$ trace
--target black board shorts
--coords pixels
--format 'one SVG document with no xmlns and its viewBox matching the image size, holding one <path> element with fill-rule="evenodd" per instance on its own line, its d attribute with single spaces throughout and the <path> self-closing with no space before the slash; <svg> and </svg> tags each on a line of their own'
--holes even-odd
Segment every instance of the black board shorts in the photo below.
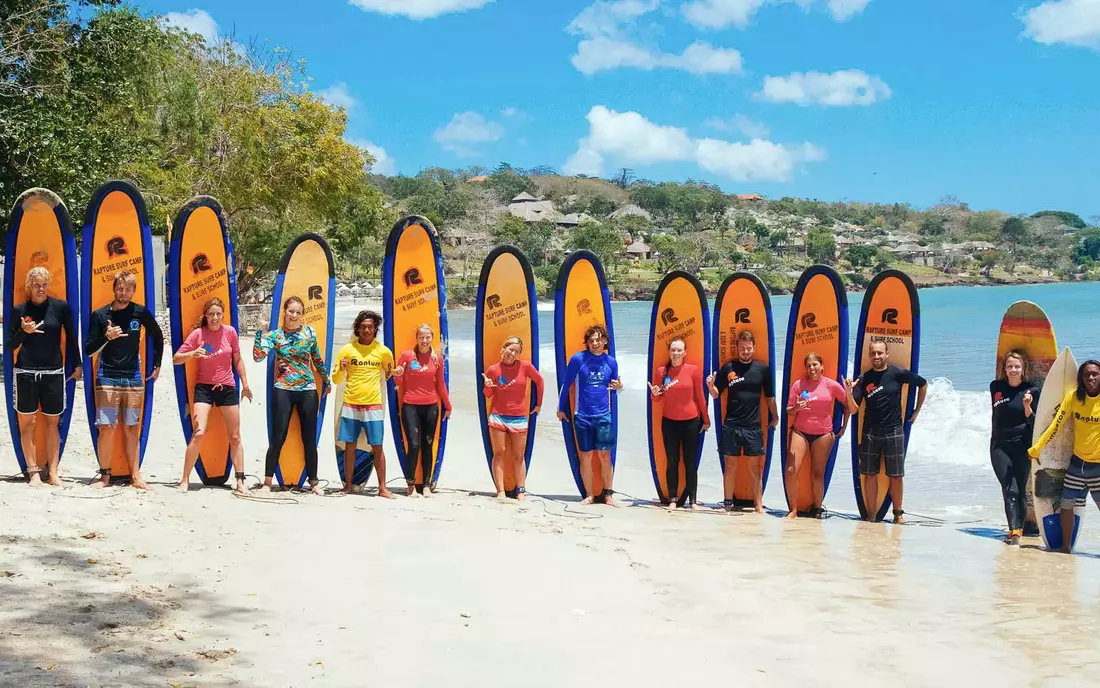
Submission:
<svg viewBox="0 0 1100 688">
<path fill-rule="evenodd" d="M 66 404 L 65 385 L 66 376 L 63 371 L 34 371 L 15 369 L 15 405 L 17 413 L 23 415 L 33 415 L 41 411 L 44 416 L 59 416 L 64 413 Z"/>
<path fill-rule="evenodd" d="M 885 462 L 887 476 L 893 478 L 904 478 L 905 444 L 905 437 L 903 428 L 899 426 L 895 428 L 877 429 L 869 429 L 863 433 L 863 437 L 859 445 L 859 466 L 861 475 L 877 475 L 880 469 L 881 461 Z"/>
<path fill-rule="evenodd" d="M 742 455 L 750 457 L 760 456 L 764 454 L 764 444 L 763 431 L 759 425 L 744 426 L 724 424 L 721 429 L 721 450 L 723 455 L 736 457 Z"/>
<path fill-rule="evenodd" d="M 194 398 L 194 404 L 207 404 L 216 407 L 239 406 L 239 395 L 236 386 L 228 386 L 204 384 L 200 383 L 195 385 Z"/>
</svg>

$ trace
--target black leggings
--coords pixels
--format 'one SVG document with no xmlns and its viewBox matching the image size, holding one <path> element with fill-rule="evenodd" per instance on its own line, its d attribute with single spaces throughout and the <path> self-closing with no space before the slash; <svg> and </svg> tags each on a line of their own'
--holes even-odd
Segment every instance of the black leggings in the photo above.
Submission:
<svg viewBox="0 0 1100 688">
<path fill-rule="evenodd" d="M 991 447 L 991 462 L 997 478 L 1001 485 L 1009 530 L 1023 530 L 1027 509 L 1026 498 L 1026 486 L 1031 468 L 1031 461 L 1027 453 L 1027 445 L 1023 442 L 1007 442 L 1002 444 L 994 443 Z"/>
<path fill-rule="evenodd" d="M 684 462 L 686 483 L 683 496 L 678 500 L 678 506 L 685 506 L 689 499 L 692 504 L 697 502 L 699 438 L 701 427 L 701 419 L 697 417 L 689 420 L 673 420 L 662 417 L 662 429 L 666 458 L 666 481 L 670 500 L 676 497 L 679 485 L 679 464 L 682 458 Z"/>
<path fill-rule="evenodd" d="M 407 444 L 405 474 L 408 482 L 415 481 L 416 458 L 419 453 L 424 482 L 430 485 L 432 473 L 434 436 L 439 417 L 439 404 L 423 405 L 403 404 L 401 414 Z"/>
<path fill-rule="evenodd" d="M 266 458 L 265 477 L 269 478 L 274 476 L 283 446 L 287 438 L 292 411 L 296 409 L 300 423 L 306 471 L 311 484 L 317 482 L 318 460 L 316 436 L 319 403 L 317 390 L 295 391 L 274 388 L 270 401 L 271 425 L 271 439 Z M 293 481 L 297 476 L 284 476 L 284 480 Z"/>
</svg>

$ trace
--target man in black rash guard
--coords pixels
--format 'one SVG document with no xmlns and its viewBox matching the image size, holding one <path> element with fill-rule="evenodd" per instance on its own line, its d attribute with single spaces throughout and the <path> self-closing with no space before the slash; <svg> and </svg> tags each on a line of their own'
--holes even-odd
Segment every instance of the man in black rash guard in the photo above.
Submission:
<svg viewBox="0 0 1100 688">
<path fill-rule="evenodd" d="M 131 483 L 135 488 L 149 489 L 139 472 L 139 444 L 144 402 L 144 387 L 139 354 L 142 326 L 154 347 L 154 365 L 149 379 L 157 380 L 163 353 L 163 334 L 158 324 L 146 307 L 132 301 L 136 288 L 136 277 L 132 272 L 124 270 L 116 275 L 113 283 L 114 301 L 92 313 L 84 349 L 89 357 L 99 356 L 99 365 L 95 387 L 95 399 L 99 437 L 98 443 L 100 486 L 109 486 L 111 474 L 110 465 L 116 443 L 117 429 L 121 427 L 123 450 L 129 465 Z"/>
<path fill-rule="evenodd" d="M 862 490 L 868 520 L 876 520 L 877 514 L 871 511 L 878 503 L 878 476 L 881 460 L 885 461 L 887 475 L 890 479 L 889 492 L 894 507 L 893 514 L 895 523 L 904 524 L 902 503 L 905 453 L 904 419 L 902 413 L 902 386 L 907 384 L 918 388 L 917 402 L 907 422 L 915 422 L 926 398 L 926 380 L 912 371 L 888 364 L 889 348 L 885 341 L 872 341 L 868 347 L 873 370 L 866 372 L 853 382 L 846 384 L 850 413 L 857 414 L 860 401 L 867 401 L 862 423 L 863 435 L 858 451 Z"/>
<path fill-rule="evenodd" d="M 15 403 L 22 446 L 30 485 L 41 485 L 41 467 L 37 462 L 36 430 L 40 411 L 46 430 L 46 455 L 48 463 L 47 481 L 53 486 L 61 485 L 58 470 L 60 441 L 59 422 L 66 409 L 66 367 L 71 370 L 69 379 L 77 380 L 81 378 L 80 353 L 72 310 L 66 302 L 47 295 L 51 281 L 50 272 L 44 267 L 34 267 L 27 273 L 25 289 L 28 300 L 13 307 L 5 344 L 8 350 L 19 349 L 14 360 Z M 64 358 L 62 350 L 62 332 L 65 336 Z"/>
<path fill-rule="evenodd" d="M 1020 353 L 1013 351 L 1005 355 L 1003 364 L 1004 376 L 991 382 L 989 386 L 992 408 L 992 431 L 990 447 L 991 461 L 996 477 L 1001 485 L 1009 532 L 1005 539 L 1007 544 L 1018 544 L 1023 532 L 1027 512 L 1026 487 L 1031 468 L 1031 461 L 1027 451 L 1031 443 L 1034 420 L 1034 409 L 1037 408 L 1040 390 L 1035 383 L 1024 379 L 1025 361 Z"/>
</svg>

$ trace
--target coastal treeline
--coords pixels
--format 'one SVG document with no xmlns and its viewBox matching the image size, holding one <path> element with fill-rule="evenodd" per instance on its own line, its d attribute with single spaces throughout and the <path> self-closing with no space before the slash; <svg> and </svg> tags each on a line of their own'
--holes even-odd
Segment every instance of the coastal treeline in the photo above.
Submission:
<svg viewBox="0 0 1100 688">
<path fill-rule="evenodd" d="M 0 176 L 0 222 L 20 192 L 38 185 L 61 194 L 79 227 L 89 195 L 104 179 L 123 178 L 135 181 L 149 203 L 154 233 L 165 234 L 177 208 L 197 194 L 214 195 L 226 209 L 236 247 L 241 294 L 267 282 L 289 240 L 305 229 L 325 234 L 336 253 L 344 279 L 377 278 L 387 229 L 401 214 L 420 213 L 432 220 L 444 240 L 453 301 L 471 298 L 480 262 L 493 244 L 505 241 L 519 245 L 531 259 L 545 294 L 566 252 L 582 247 L 600 255 L 620 296 L 644 295 L 668 269 L 687 269 L 714 283 L 732 269 L 754 269 L 778 292 L 790 287 L 799 270 L 813 262 L 831 263 L 856 285 L 887 266 L 902 267 L 920 282 L 1092 279 L 1100 254 L 1100 218 L 1085 219 L 1065 210 L 1042 210 L 1026 217 L 972 209 L 953 196 L 926 210 L 899 203 L 826 202 L 792 198 L 767 199 L 746 188 L 730 194 L 708 181 L 656 182 L 638 178 L 626 168 L 609 179 L 561 176 L 550 166 L 522 169 L 503 162 L 495 167 L 427 168 L 412 176 L 371 174 L 372 155 L 346 141 L 346 111 L 327 103 L 312 90 L 304 62 L 282 47 L 224 36 L 211 41 L 168 25 L 163 19 L 119 0 L 7 0 L 0 9 Z"/>
</svg>

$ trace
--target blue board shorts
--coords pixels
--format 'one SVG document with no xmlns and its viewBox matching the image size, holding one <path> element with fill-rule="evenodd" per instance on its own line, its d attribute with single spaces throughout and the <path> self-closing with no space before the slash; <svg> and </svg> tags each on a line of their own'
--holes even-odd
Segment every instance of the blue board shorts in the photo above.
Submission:
<svg viewBox="0 0 1100 688">
<path fill-rule="evenodd" d="M 1073 456 L 1066 471 L 1063 487 L 1062 498 L 1063 505 L 1072 501 L 1080 505 L 1084 502 L 1087 494 L 1091 492 L 1095 500 L 1100 500 L 1100 462 L 1085 462 L 1077 456 Z"/>
<path fill-rule="evenodd" d="M 133 378 L 111 377 L 98 377 L 95 382 L 94 397 L 96 408 L 96 425 L 109 427 L 121 425 L 132 427 L 140 425 L 142 420 L 145 391 L 144 380 L 138 376 Z"/>
<path fill-rule="evenodd" d="M 578 451 L 584 452 L 597 451 L 609 451 L 613 449 L 615 444 L 615 436 L 610 413 L 598 416 L 591 416 L 575 415 L 573 423 Z"/>
<path fill-rule="evenodd" d="M 365 432 L 369 444 L 373 446 L 383 445 L 384 433 L 384 412 L 381 404 L 369 405 L 344 404 L 341 410 L 341 414 L 337 441 L 345 443 L 357 443 L 361 434 Z"/>
</svg>

